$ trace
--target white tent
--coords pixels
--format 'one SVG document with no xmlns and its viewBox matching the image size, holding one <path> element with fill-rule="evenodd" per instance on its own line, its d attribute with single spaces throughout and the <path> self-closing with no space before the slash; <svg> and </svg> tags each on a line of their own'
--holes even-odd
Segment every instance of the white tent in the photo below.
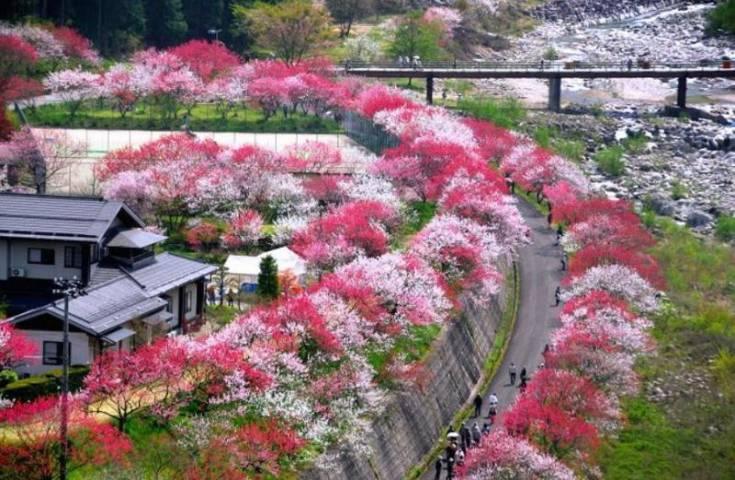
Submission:
<svg viewBox="0 0 735 480">
<path fill-rule="evenodd" d="M 261 254 L 257 256 L 229 255 L 225 263 L 225 267 L 227 270 L 227 276 L 237 279 L 239 284 L 247 291 L 251 290 L 257 284 L 257 280 L 260 269 L 260 263 L 263 258 L 267 256 L 273 257 L 277 264 L 279 273 L 288 270 L 296 276 L 302 282 L 307 270 L 306 263 L 300 256 L 287 247 L 282 247 Z"/>
</svg>

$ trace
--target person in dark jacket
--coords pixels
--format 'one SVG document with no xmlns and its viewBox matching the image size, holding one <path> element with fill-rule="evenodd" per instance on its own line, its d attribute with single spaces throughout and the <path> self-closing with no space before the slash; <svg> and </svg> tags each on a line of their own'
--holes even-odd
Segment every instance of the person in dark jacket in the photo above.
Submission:
<svg viewBox="0 0 735 480">
<path fill-rule="evenodd" d="M 438 457 L 434 464 L 435 468 L 435 473 L 434 480 L 440 480 L 442 470 L 443 466 L 442 457 Z"/>
<path fill-rule="evenodd" d="M 481 416 L 482 405 L 483 403 L 483 399 L 481 395 L 477 394 L 473 401 L 474 405 L 474 417 L 478 417 Z"/>
<path fill-rule="evenodd" d="M 560 305 L 561 299 L 561 291 L 560 286 L 557 286 L 555 292 L 554 297 L 555 295 L 555 305 L 558 306 Z"/>
<path fill-rule="evenodd" d="M 471 445 L 471 436 L 469 428 L 463 423 L 459 431 L 461 444 L 462 449 L 466 451 Z"/>
<path fill-rule="evenodd" d="M 527 374 L 527 370 L 525 366 L 521 369 L 520 375 L 520 379 L 522 383 L 528 379 Z"/>
</svg>

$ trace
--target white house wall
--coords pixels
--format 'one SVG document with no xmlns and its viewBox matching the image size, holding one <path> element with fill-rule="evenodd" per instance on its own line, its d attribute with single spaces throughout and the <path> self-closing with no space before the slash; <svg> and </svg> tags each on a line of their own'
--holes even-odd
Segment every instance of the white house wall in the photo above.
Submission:
<svg viewBox="0 0 735 480">
<path fill-rule="evenodd" d="M 50 370 L 61 368 L 61 365 L 44 365 L 42 357 L 43 351 L 43 342 L 48 341 L 61 342 L 63 338 L 63 333 L 58 331 L 30 330 L 23 330 L 22 333 L 36 346 L 37 356 L 28 365 L 17 368 L 18 373 L 40 374 Z M 87 334 L 79 332 L 70 332 L 69 336 L 71 347 L 71 365 L 83 365 L 91 363 L 92 358 L 92 354 L 89 343 L 90 339 Z"/>
<path fill-rule="evenodd" d="M 12 240 L 10 243 L 11 254 L 10 255 L 10 264 L 6 269 L 10 269 L 19 268 L 25 270 L 25 277 L 33 279 L 45 279 L 49 280 L 60 276 L 68 278 L 75 276 L 81 278 L 82 268 L 64 268 L 64 255 L 66 246 L 77 246 L 80 244 L 25 240 Z M 28 264 L 28 248 L 35 248 L 52 249 L 55 251 L 54 260 L 54 265 L 50 265 Z"/>
</svg>

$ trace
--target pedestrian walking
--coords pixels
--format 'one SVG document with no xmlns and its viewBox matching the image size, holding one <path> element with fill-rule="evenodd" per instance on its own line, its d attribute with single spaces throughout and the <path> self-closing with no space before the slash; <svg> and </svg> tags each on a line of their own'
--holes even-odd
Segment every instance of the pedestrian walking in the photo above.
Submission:
<svg viewBox="0 0 735 480">
<path fill-rule="evenodd" d="M 545 354 L 549 352 L 550 350 L 550 346 L 548 343 L 546 344 L 545 345 L 543 353 Z"/>
<path fill-rule="evenodd" d="M 482 436 L 481 431 L 476 421 L 473 425 L 472 430 L 472 435 L 473 445 L 477 446 L 480 442 Z"/>
<path fill-rule="evenodd" d="M 522 383 L 528 379 L 527 374 L 527 370 L 525 366 L 521 369 L 520 375 L 520 379 Z"/>
<path fill-rule="evenodd" d="M 525 392 L 527 385 L 526 379 L 524 378 L 522 378 L 519 385 L 519 389 L 521 394 Z"/>
<path fill-rule="evenodd" d="M 547 215 L 547 222 L 550 227 L 552 224 L 552 214 L 550 211 Z"/>
<path fill-rule="evenodd" d="M 447 459 L 447 479 L 450 479 L 454 478 L 454 457 L 452 457 Z"/>
<path fill-rule="evenodd" d="M 481 395 L 477 394 L 473 401 L 474 405 L 474 417 L 480 417 L 482 408 L 483 400 Z"/>
<path fill-rule="evenodd" d="M 512 361 L 509 368 L 510 384 L 513 385 L 515 384 L 517 370 L 515 365 Z"/>
<path fill-rule="evenodd" d="M 441 456 L 436 459 L 434 466 L 435 468 L 435 473 L 434 480 L 440 480 L 443 464 L 442 458 Z"/>
<path fill-rule="evenodd" d="M 560 286 L 557 286 L 555 292 L 554 297 L 555 295 L 555 306 L 559 306 L 561 301 L 561 291 Z"/>
<path fill-rule="evenodd" d="M 567 263 L 568 259 L 566 252 L 564 252 L 561 258 L 561 269 L 562 271 L 566 271 L 567 267 Z"/>
<path fill-rule="evenodd" d="M 632 59 L 628 59 L 627 63 L 627 67 L 628 71 L 632 70 L 632 68 L 633 64 Z"/>
<path fill-rule="evenodd" d="M 231 291 L 228 291 L 227 298 L 228 305 L 229 307 L 233 307 L 234 303 L 234 298 Z"/>
<path fill-rule="evenodd" d="M 493 391 L 488 398 L 488 403 L 491 408 L 497 408 L 498 402 L 498 398 L 497 396 Z"/>
<path fill-rule="evenodd" d="M 461 447 L 466 451 L 471 445 L 471 434 L 469 428 L 463 423 L 460 429 L 460 435 Z"/>
<path fill-rule="evenodd" d="M 488 418 L 490 419 L 490 424 L 493 425 L 495 424 L 495 417 L 497 414 L 497 407 L 491 406 L 489 410 Z"/>
</svg>

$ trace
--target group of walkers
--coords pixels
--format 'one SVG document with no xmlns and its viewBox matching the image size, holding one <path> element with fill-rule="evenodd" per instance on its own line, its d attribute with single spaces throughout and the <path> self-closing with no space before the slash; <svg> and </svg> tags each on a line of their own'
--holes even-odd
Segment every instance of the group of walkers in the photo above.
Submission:
<svg viewBox="0 0 735 480">
<path fill-rule="evenodd" d="M 437 458 L 435 462 L 435 480 L 439 480 L 444 469 L 447 471 L 447 479 L 454 478 L 454 470 L 456 466 L 461 466 L 469 449 L 479 446 L 483 437 L 489 434 L 493 425 L 497 414 L 498 398 L 496 394 L 492 393 L 488 398 L 489 410 L 485 421 L 481 428 L 476 420 L 470 429 L 467 425 L 467 423 L 463 423 L 457 433 L 450 424 L 447 434 L 447 444 L 444 455 Z M 475 413 L 474 418 L 481 417 L 483 402 L 482 396 L 478 394 L 473 401 L 475 409 Z"/>
</svg>

